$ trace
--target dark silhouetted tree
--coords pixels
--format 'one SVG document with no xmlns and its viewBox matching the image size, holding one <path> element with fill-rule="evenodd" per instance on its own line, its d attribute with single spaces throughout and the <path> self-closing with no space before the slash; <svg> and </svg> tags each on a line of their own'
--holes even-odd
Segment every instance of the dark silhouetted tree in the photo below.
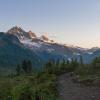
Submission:
<svg viewBox="0 0 100 100">
<path fill-rule="evenodd" d="M 22 63 L 22 68 L 25 73 L 31 73 L 32 71 L 32 64 L 30 60 L 26 61 L 25 59 Z"/>
<path fill-rule="evenodd" d="M 16 72 L 18 76 L 19 75 L 21 74 L 21 68 L 19 64 L 18 64 L 16 68 Z"/>
<path fill-rule="evenodd" d="M 40 98 L 38 92 L 36 90 L 35 96 L 35 100 L 40 100 Z"/>
<path fill-rule="evenodd" d="M 84 64 L 83 63 L 83 59 L 81 55 L 80 58 L 80 65 L 83 66 Z"/>
<path fill-rule="evenodd" d="M 27 64 L 28 68 L 27 67 L 28 73 L 30 73 L 32 72 L 32 64 L 30 60 L 26 62 L 28 63 Z"/>
</svg>

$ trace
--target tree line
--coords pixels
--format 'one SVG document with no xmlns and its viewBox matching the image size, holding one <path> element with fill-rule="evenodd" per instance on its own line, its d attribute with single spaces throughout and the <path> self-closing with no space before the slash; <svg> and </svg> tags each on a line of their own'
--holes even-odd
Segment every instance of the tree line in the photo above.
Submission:
<svg viewBox="0 0 100 100">
<path fill-rule="evenodd" d="M 22 73 L 28 74 L 32 72 L 33 68 L 32 66 L 32 62 L 29 60 L 23 60 L 22 63 L 17 65 L 16 70 L 16 74 L 19 75 Z"/>
</svg>

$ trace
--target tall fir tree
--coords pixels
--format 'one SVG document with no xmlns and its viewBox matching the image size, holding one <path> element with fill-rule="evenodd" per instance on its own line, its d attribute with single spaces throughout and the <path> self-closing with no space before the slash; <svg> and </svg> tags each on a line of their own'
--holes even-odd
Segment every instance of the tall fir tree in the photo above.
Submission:
<svg viewBox="0 0 100 100">
<path fill-rule="evenodd" d="M 81 55 L 80 58 L 80 65 L 83 66 L 84 65 L 83 61 L 83 57 Z"/>
<path fill-rule="evenodd" d="M 19 64 L 18 64 L 16 68 L 16 74 L 19 75 L 21 74 L 21 68 Z"/>
</svg>

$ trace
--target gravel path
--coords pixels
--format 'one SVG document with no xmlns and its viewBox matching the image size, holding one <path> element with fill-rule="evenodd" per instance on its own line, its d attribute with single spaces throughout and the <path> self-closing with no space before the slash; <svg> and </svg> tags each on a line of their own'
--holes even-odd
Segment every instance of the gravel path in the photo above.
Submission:
<svg viewBox="0 0 100 100">
<path fill-rule="evenodd" d="M 100 88 L 96 87 L 92 87 L 80 86 L 81 85 L 77 83 L 73 83 L 72 78 L 69 74 L 63 74 L 65 75 L 61 75 L 58 79 L 59 87 L 59 91 L 60 95 L 59 100 L 100 100 Z"/>
</svg>

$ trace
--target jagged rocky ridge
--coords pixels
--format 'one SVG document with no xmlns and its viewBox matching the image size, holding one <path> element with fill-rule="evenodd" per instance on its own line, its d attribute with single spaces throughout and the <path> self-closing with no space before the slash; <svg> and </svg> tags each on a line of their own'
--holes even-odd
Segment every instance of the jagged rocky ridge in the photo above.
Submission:
<svg viewBox="0 0 100 100">
<path fill-rule="evenodd" d="M 18 37 L 19 41 L 27 48 L 31 50 L 31 51 L 37 55 L 42 59 L 44 60 L 44 62 L 49 60 L 50 59 L 56 59 L 54 60 L 61 59 L 65 59 L 72 60 L 70 59 L 75 58 L 79 59 L 81 54 L 81 56 L 82 56 L 85 63 L 89 63 L 93 58 L 100 55 L 99 52 L 100 52 L 100 48 L 94 47 L 96 48 L 87 49 L 75 46 L 73 46 L 62 44 L 57 43 L 52 40 L 50 40 L 47 36 L 43 35 L 41 37 L 37 37 L 35 33 L 30 31 L 29 32 L 25 32 L 24 30 L 19 27 L 14 27 L 10 29 L 7 33 L 8 34 L 12 34 Z"/>
<path fill-rule="evenodd" d="M 0 32 L 0 70 L 12 68 L 10 69 L 14 69 L 13 65 L 14 66 L 15 66 L 20 63 L 25 59 L 33 61 L 32 62 L 34 67 L 39 68 L 46 62 L 49 60 L 64 60 L 62 59 L 71 60 L 73 58 L 77 58 L 79 60 L 81 55 L 83 57 L 83 61 L 86 63 L 90 63 L 92 59 L 98 56 L 100 56 L 100 48 L 94 47 L 96 48 L 86 49 L 75 46 L 73 46 L 62 44 L 57 43 L 50 39 L 44 35 L 40 37 L 38 37 L 35 33 L 31 31 L 27 32 L 22 29 L 23 28 L 17 27 L 13 27 L 5 33 Z"/>
</svg>

